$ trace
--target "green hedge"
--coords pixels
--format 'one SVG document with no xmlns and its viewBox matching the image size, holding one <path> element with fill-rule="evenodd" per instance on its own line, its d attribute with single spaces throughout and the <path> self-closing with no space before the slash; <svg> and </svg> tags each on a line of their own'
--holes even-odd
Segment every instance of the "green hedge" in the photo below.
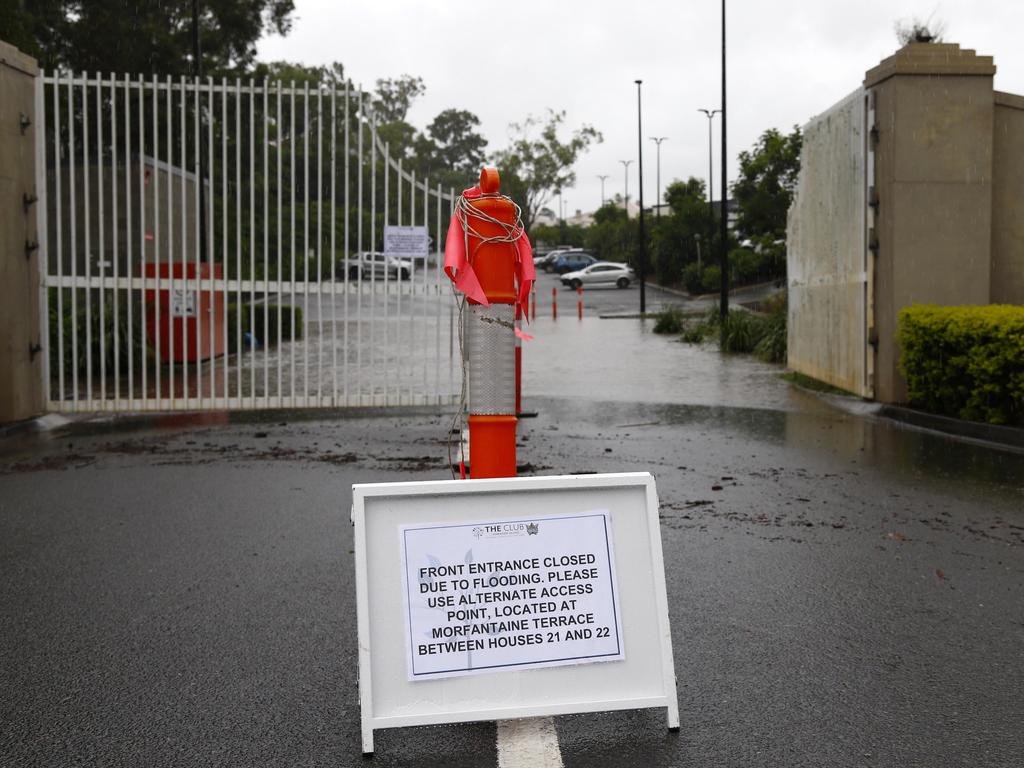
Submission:
<svg viewBox="0 0 1024 768">
<path fill-rule="evenodd" d="M 238 352 L 238 338 L 248 331 L 257 339 L 260 348 L 267 346 L 275 346 L 282 341 L 291 341 L 293 312 L 295 323 L 295 340 L 301 339 L 303 334 L 303 310 L 299 306 L 268 304 L 244 304 L 240 305 L 241 315 L 241 334 L 237 334 L 239 305 L 232 303 L 227 307 L 228 321 L 228 352 Z M 270 339 L 264 339 L 264 318 L 265 314 Z M 281 335 L 279 340 L 277 333 L 278 327 L 278 314 L 281 320 Z M 243 348 L 248 348 L 243 337 L 242 342 Z"/>
<path fill-rule="evenodd" d="M 1024 425 L 1024 307 L 1005 305 L 941 307 L 932 305 L 915 305 L 900 311 L 897 339 L 901 347 L 900 369 L 907 382 L 911 404 L 931 412 L 995 424 Z"/>
</svg>

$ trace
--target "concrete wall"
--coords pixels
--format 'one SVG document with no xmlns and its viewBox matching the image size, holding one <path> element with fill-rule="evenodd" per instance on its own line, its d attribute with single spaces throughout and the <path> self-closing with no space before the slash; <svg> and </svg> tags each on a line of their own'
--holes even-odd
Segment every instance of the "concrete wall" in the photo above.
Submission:
<svg viewBox="0 0 1024 768">
<path fill-rule="evenodd" d="M 790 368 L 883 403 L 906 401 L 906 386 L 898 367 L 900 350 L 896 340 L 899 310 L 918 302 L 944 305 L 1024 303 L 1024 98 L 993 92 L 993 60 L 952 44 L 909 44 L 867 72 L 862 96 L 848 97 L 807 126 L 800 179 L 789 222 L 790 326 Z M 862 293 L 856 293 L 858 255 L 862 255 Z M 856 230 L 856 222 L 863 222 L 866 242 Z M 861 366 L 855 350 L 866 350 Z"/>
<path fill-rule="evenodd" d="M 866 240 L 865 93 L 860 89 L 803 127 L 802 169 L 788 218 L 787 237 L 789 297 L 788 312 L 788 364 L 791 369 L 862 396 L 869 396 L 865 307 L 867 244 Z"/>
<path fill-rule="evenodd" d="M 991 302 L 996 303 L 1024 304 L 1024 96 L 995 92 L 994 97 L 992 208 Z"/>
<path fill-rule="evenodd" d="M 36 195 L 35 170 L 35 77 L 38 71 L 36 61 L 0 40 L 0 423 L 24 419 L 39 414 L 44 408 L 42 389 L 44 354 L 31 354 L 30 348 L 41 343 L 38 250 L 27 252 L 26 243 L 37 243 L 36 221 L 37 204 L 25 204 L 25 195 Z M 32 123 L 22 128 L 23 115 Z"/>
</svg>

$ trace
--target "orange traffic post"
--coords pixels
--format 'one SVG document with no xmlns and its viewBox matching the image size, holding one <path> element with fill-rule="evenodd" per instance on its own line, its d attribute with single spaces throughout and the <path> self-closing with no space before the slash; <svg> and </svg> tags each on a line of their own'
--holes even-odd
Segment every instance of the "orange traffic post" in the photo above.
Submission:
<svg viewBox="0 0 1024 768">
<path fill-rule="evenodd" d="M 582 294 L 583 290 L 582 286 L 577 286 L 578 298 L 578 317 L 581 321 L 583 317 L 583 309 Z"/>
<path fill-rule="evenodd" d="M 470 312 L 467 321 L 469 388 L 470 475 L 473 479 L 516 476 L 516 361 L 515 308 L 517 295 L 515 281 L 515 244 L 502 239 L 517 222 L 516 206 L 510 199 L 499 194 L 500 178 L 496 168 L 483 168 L 480 177 L 480 197 L 466 200 L 473 226 L 467 234 L 468 250 L 476 275 L 490 307 L 468 298 Z"/>
<path fill-rule="evenodd" d="M 552 287 L 552 318 L 557 320 L 557 289 Z"/>
</svg>

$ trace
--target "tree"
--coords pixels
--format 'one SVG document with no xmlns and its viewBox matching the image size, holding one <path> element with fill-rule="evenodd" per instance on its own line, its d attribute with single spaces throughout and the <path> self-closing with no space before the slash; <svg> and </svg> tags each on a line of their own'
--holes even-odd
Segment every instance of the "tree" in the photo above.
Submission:
<svg viewBox="0 0 1024 768">
<path fill-rule="evenodd" d="M 785 136 L 775 129 L 769 129 L 763 133 L 751 151 L 744 151 L 739 154 L 739 177 L 731 188 L 739 207 L 737 229 L 749 237 L 768 237 L 772 240 L 785 238 L 788 211 L 799 172 L 802 137 L 799 127 L 794 127 L 793 132 Z"/>
<path fill-rule="evenodd" d="M 594 128 L 585 124 L 574 132 L 568 141 L 564 142 L 558 136 L 560 128 L 565 119 L 565 113 L 548 110 L 546 121 L 530 116 L 522 123 L 510 124 L 511 142 L 507 148 L 496 153 L 494 159 L 502 175 L 502 187 L 504 192 L 515 200 L 521 207 L 524 227 L 529 231 L 536 213 L 551 197 L 555 191 L 572 187 L 576 179 L 573 167 L 578 157 L 594 143 L 600 143 L 604 137 Z"/>
<path fill-rule="evenodd" d="M 911 43 L 942 43 L 945 30 L 945 25 L 942 21 L 934 22 L 930 18 L 924 21 L 914 16 L 912 20 L 902 19 L 896 22 L 895 27 L 897 38 L 901 46 L 905 46 Z"/>
<path fill-rule="evenodd" d="M 142 74 L 178 75 L 191 73 L 192 32 L 190 0 L 173 0 L 162 2 L 146 0 L 0 0 L 0 29 L 7 40 L 37 58 L 45 69 Z M 288 34 L 295 0 L 203 0 L 199 19 L 204 73 L 213 75 L 246 71 L 255 60 L 257 39 L 268 33 Z"/>
<path fill-rule="evenodd" d="M 655 220 L 652 230 L 651 246 L 656 273 L 660 282 L 665 285 L 673 285 L 681 282 L 685 264 L 697 261 L 698 239 L 705 237 L 707 230 L 707 207 L 704 181 L 691 176 L 686 182 L 675 180 L 665 189 L 665 199 L 670 209 L 670 215 Z"/>
<path fill-rule="evenodd" d="M 488 141 L 475 129 L 481 122 L 476 115 L 466 110 L 446 109 L 437 115 L 424 132 L 416 138 L 416 154 L 419 161 L 419 172 L 441 183 L 443 188 L 454 187 L 460 189 L 469 185 L 477 177 L 485 159 L 485 148 Z"/>
</svg>

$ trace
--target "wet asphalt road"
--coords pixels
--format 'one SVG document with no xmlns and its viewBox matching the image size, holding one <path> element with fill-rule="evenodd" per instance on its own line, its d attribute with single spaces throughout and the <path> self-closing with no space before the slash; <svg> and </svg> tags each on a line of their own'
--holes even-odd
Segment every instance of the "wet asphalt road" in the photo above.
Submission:
<svg viewBox="0 0 1024 768">
<path fill-rule="evenodd" d="M 682 729 L 669 735 L 661 710 L 554 718 L 565 766 L 1019 766 L 1024 754 L 1024 670 L 1024 456 L 983 448 L 818 406 L 764 409 L 536 397 L 530 401 L 540 416 L 523 422 L 519 457 L 531 474 L 651 470 L 658 480 Z M 76 434 L 7 442 L 0 460 L 0 649 L 0 765 L 360 765 L 350 487 L 354 482 L 445 478 L 446 416 L 426 409 L 400 413 L 350 412 L 303 422 L 295 412 L 267 422 L 187 425 L 176 417 L 143 431 Z M 382 766 L 495 766 L 494 723 L 378 731 L 374 764 Z"/>
</svg>

